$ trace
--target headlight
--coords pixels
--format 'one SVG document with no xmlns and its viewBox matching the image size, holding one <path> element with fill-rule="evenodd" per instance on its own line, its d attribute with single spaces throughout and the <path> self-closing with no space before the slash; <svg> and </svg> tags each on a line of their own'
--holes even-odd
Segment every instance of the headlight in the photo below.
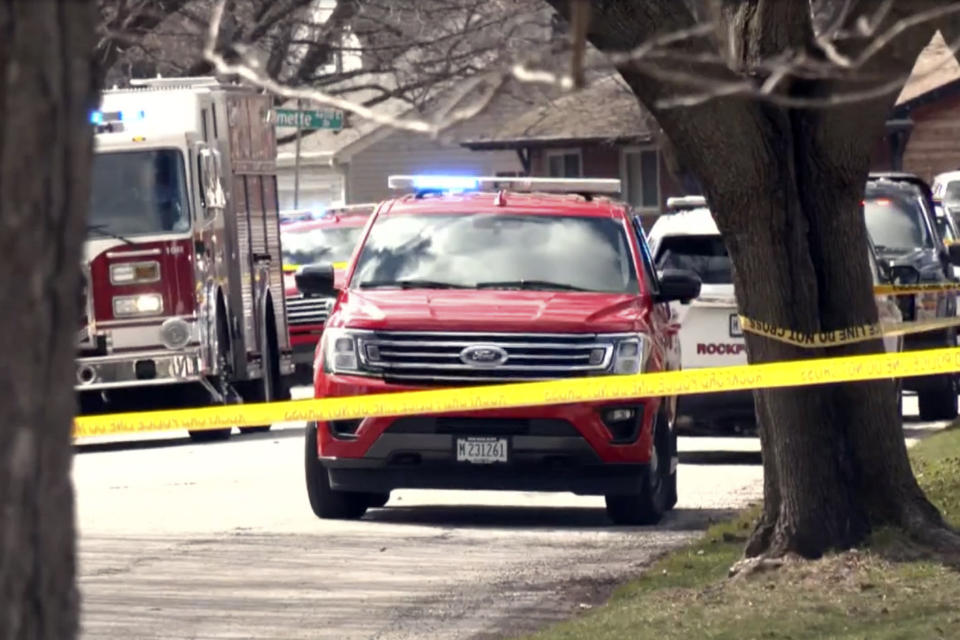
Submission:
<svg viewBox="0 0 960 640">
<path fill-rule="evenodd" d="M 160 264 L 156 261 L 150 261 L 146 262 L 133 262 L 110 265 L 110 283 L 115 285 L 142 284 L 156 282 L 160 280 Z"/>
<path fill-rule="evenodd" d="M 646 359 L 647 349 L 647 340 L 645 336 L 641 335 L 624 339 L 618 341 L 615 347 L 613 362 L 613 374 L 636 374 L 643 371 Z"/>
<path fill-rule="evenodd" d="M 174 350 L 183 348 L 189 342 L 191 335 L 191 329 L 189 324 L 180 318 L 168 318 L 161 326 L 160 330 L 161 340 L 166 348 Z"/>
<path fill-rule="evenodd" d="M 342 329 L 329 329 L 324 331 L 322 339 L 324 344 L 324 366 L 327 371 L 332 373 L 357 371 L 359 367 L 356 338 Z"/>
<path fill-rule="evenodd" d="M 118 317 L 129 316 L 157 315 L 163 311 L 163 302 L 161 294 L 141 294 L 143 295 L 125 296 L 118 296 L 113 298 L 113 309 L 114 315 Z"/>
</svg>

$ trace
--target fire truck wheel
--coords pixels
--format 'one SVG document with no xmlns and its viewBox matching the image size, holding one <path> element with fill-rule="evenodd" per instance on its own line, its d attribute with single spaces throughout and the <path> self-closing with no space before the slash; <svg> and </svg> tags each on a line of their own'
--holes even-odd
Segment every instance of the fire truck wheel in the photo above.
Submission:
<svg viewBox="0 0 960 640">
<path fill-rule="evenodd" d="M 317 517 L 323 519 L 358 519 L 362 517 L 370 505 L 369 494 L 334 490 L 330 486 L 327 472 L 318 458 L 316 423 L 308 423 L 306 430 L 305 445 L 305 474 L 307 493 L 312 510 Z"/>
<path fill-rule="evenodd" d="M 268 402 L 289 399 L 289 390 L 284 383 L 280 373 L 276 327 L 273 312 L 267 314 L 266 331 L 266 344 L 264 350 L 266 366 L 262 380 L 253 382 L 253 387 L 248 394 L 244 395 L 245 399 L 255 402 Z M 240 429 L 241 433 L 252 433 L 269 431 L 272 425 L 258 425 L 260 426 L 244 427 Z"/>
</svg>

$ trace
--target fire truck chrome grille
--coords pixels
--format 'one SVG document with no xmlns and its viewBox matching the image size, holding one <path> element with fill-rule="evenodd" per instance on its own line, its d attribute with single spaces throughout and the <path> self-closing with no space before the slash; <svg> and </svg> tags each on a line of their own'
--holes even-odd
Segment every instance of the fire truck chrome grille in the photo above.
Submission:
<svg viewBox="0 0 960 640">
<path fill-rule="evenodd" d="M 385 379 L 424 384 L 460 384 L 558 379 L 603 372 L 609 367 L 613 352 L 613 342 L 593 334 L 538 334 L 374 332 L 359 338 L 360 353 L 367 369 L 383 372 Z"/>
<path fill-rule="evenodd" d="M 328 298 L 305 297 L 301 294 L 286 296 L 287 318 L 289 326 L 296 326 L 324 324 L 328 317 L 333 300 Z"/>
</svg>

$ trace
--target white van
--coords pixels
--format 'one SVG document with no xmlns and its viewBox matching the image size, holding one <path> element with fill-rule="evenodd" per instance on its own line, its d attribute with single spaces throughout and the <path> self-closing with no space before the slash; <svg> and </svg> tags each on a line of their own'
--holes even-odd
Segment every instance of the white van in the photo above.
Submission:
<svg viewBox="0 0 960 640">
<path fill-rule="evenodd" d="M 730 259 L 720 233 L 702 195 L 667 199 L 668 213 L 659 217 L 647 235 L 657 269 L 684 269 L 696 272 L 701 278 L 701 296 L 687 304 L 673 303 L 672 308 L 676 322 L 680 324 L 679 332 L 682 368 L 687 369 L 747 364 L 745 341 L 740 327 Z M 752 391 L 710 394 L 682 396 L 678 400 L 678 429 L 689 433 L 702 429 L 738 432 L 750 432 L 756 427 Z M 894 300 L 888 296 L 877 296 L 881 322 L 901 322 L 901 314 Z M 886 351 L 900 351 L 902 339 L 888 336 L 884 340 Z M 868 249 L 875 284 L 880 283 L 879 269 L 872 248 Z"/>
</svg>

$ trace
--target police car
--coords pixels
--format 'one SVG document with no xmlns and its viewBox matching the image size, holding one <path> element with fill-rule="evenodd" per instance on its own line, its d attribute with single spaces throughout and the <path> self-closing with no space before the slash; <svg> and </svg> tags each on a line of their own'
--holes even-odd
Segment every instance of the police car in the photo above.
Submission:
<svg viewBox="0 0 960 640">
<path fill-rule="evenodd" d="M 732 276 L 732 266 L 721 235 L 702 195 L 667 199 L 668 214 L 659 217 L 647 235 L 657 270 L 682 269 L 697 273 L 701 280 L 701 292 L 698 298 L 686 304 L 672 303 L 673 320 L 681 326 L 679 331 L 682 369 L 729 366 L 747 364 L 745 341 L 740 325 Z M 750 432 L 756 427 L 752 391 L 726 393 L 682 396 L 678 398 L 677 428 L 688 433 L 703 429 L 738 432 Z M 877 297 L 881 323 L 900 322 L 901 316 L 898 307 L 890 297 Z M 887 351 L 900 350 L 901 339 L 896 337 L 884 338 Z M 875 283 L 880 282 L 879 269 L 872 248 L 869 253 Z"/>
</svg>

